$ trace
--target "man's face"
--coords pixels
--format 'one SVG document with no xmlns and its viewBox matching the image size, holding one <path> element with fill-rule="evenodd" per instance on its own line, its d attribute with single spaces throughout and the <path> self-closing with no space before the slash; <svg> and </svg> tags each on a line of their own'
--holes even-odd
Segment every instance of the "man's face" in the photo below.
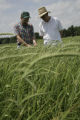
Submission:
<svg viewBox="0 0 80 120">
<path fill-rule="evenodd" d="M 44 15 L 40 18 L 42 19 L 46 22 L 48 22 L 48 13 Z"/>
<path fill-rule="evenodd" d="M 21 21 L 23 25 L 27 25 L 29 21 L 29 18 L 21 18 Z"/>
</svg>

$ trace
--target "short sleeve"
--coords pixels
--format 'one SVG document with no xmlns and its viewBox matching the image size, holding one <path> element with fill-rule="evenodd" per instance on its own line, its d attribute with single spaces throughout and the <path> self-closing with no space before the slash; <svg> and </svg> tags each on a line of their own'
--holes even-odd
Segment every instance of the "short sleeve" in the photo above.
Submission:
<svg viewBox="0 0 80 120">
<path fill-rule="evenodd" d="M 60 32 L 63 28 L 61 23 L 58 19 L 58 28 Z"/>
<path fill-rule="evenodd" d="M 33 25 L 31 25 L 31 35 L 33 39 L 35 38 L 34 29 Z"/>
<path fill-rule="evenodd" d="M 16 25 L 14 27 L 14 33 L 15 35 L 19 35 L 20 33 L 19 27 L 20 26 Z"/>
<path fill-rule="evenodd" d="M 39 25 L 39 35 L 42 36 L 44 35 L 42 28 L 41 22 Z"/>
</svg>

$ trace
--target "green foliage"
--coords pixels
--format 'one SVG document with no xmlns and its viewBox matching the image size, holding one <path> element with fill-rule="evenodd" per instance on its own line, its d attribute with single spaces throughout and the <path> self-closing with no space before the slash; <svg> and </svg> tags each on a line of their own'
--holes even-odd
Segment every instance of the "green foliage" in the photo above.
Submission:
<svg viewBox="0 0 80 120">
<path fill-rule="evenodd" d="M 40 37 L 38 32 L 35 32 L 35 38 L 37 39 L 41 39 L 41 37 Z"/>
<path fill-rule="evenodd" d="M 12 33 L 0 33 L 0 44 L 12 43 L 16 43 L 17 40 L 15 35 Z"/>
<path fill-rule="evenodd" d="M 71 37 L 69 38 L 64 38 L 63 40 L 63 44 L 61 44 L 57 46 L 43 46 L 42 41 L 43 40 L 39 40 L 38 46 L 34 47 L 23 47 L 21 46 L 18 50 L 16 45 L 14 44 L 10 44 L 0 45 L 0 120 L 80 120 L 80 63 L 80 37 Z"/>
<path fill-rule="evenodd" d="M 63 31 L 62 36 L 62 37 L 73 36 L 80 36 L 80 26 L 75 26 L 71 25 L 68 29 L 61 30 Z"/>
<path fill-rule="evenodd" d="M 11 43 L 16 43 L 17 41 L 16 36 L 12 36 L 14 37 L 10 37 L 0 38 L 0 44 L 4 44 Z"/>
</svg>

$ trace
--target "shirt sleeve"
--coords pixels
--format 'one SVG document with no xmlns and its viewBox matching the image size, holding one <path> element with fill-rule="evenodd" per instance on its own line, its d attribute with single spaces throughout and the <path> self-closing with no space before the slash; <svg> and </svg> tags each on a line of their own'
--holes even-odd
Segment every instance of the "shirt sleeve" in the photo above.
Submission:
<svg viewBox="0 0 80 120">
<path fill-rule="evenodd" d="M 39 35 L 42 36 L 44 35 L 42 28 L 41 22 L 39 25 Z"/>
<path fill-rule="evenodd" d="M 34 40 L 35 38 L 34 28 L 32 24 L 31 27 L 31 35 Z"/>
<path fill-rule="evenodd" d="M 19 27 L 20 26 L 16 25 L 14 27 L 14 33 L 15 35 L 19 35 L 20 33 Z"/>
<path fill-rule="evenodd" d="M 58 28 L 60 32 L 63 28 L 61 23 L 58 19 Z"/>
</svg>

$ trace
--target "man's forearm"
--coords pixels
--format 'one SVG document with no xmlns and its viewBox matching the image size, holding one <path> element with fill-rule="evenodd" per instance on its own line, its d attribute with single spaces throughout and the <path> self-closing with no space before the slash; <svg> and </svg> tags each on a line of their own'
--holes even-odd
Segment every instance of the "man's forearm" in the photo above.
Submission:
<svg viewBox="0 0 80 120">
<path fill-rule="evenodd" d="M 17 36 L 18 42 L 22 43 L 25 47 L 26 46 L 29 45 L 18 35 Z"/>
</svg>

